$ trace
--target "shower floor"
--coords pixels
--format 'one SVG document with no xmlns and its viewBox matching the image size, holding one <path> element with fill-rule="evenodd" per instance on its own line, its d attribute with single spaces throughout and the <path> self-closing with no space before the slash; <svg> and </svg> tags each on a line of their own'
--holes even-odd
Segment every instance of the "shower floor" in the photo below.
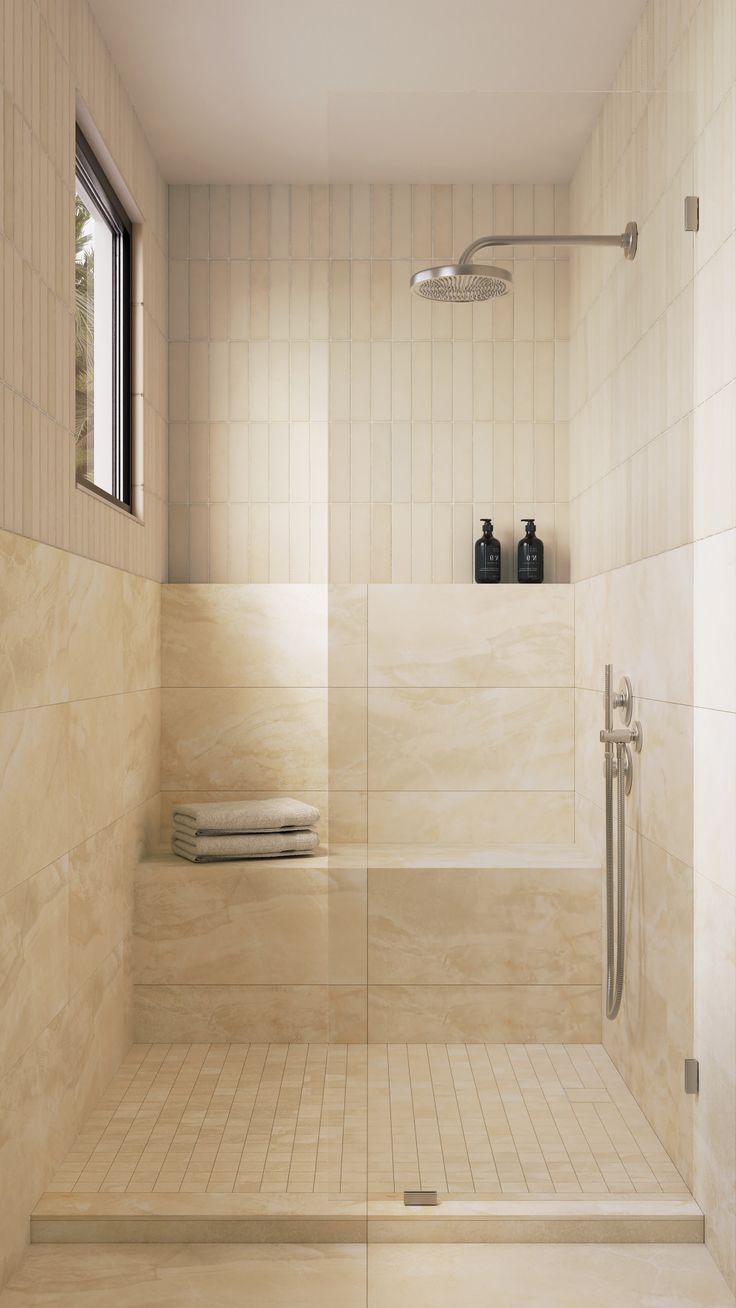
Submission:
<svg viewBox="0 0 736 1308">
<path fill-rule="evenodd" d="M 702 1239 L 702 1219 L 679 1173 L 601 1046 L 445 1044 L 347 1045 L 265 1044 L 135 1045 L 33 1214 L 33 1239 L 74 1238 L 104 1238 L 105 1222 L 129 1220 L 132 1239 L 144 1220 L 262 1221 L 271 1216 L 317 1220 L 368 1217 L 436 1222 L 451 1215 L 464 1220 L 520 1217 L 655 1221 L 661 1238 Z M 438 1208 L 406 1210 L 400 1200 L 404 1189 L 437 1189 L 441 1202 Z M 96 1236 L 89 1223 L 97 1219 L 103 1233 Z M 681 1234 L 667 1236 L 668 1221 Z"/>
</svg>

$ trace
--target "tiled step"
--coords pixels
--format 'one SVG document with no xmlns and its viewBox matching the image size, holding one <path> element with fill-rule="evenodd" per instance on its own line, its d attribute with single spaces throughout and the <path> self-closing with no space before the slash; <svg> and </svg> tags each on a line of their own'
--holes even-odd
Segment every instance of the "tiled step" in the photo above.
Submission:
<svg viewBox="0 0 736 1308">
<path fill-rule="evenodd" d="M 75 1194 L 45 1194 L 31 1217 L 31 1243 L 353 1243 L 357 1242 L 568 1243 L 697 1243 L 703 1240 L 703 1214 L 690 1196 L 580 1198 L 573 1200 L 546 1196 L 503 1199 L 476 1196 L 466 1199 L 440 1194 L 438 1207 L 406 1209 L 400 1196 L 390 1195 L 368 1199 L 350 1195 L 176 1194 Z"/>
</svg>

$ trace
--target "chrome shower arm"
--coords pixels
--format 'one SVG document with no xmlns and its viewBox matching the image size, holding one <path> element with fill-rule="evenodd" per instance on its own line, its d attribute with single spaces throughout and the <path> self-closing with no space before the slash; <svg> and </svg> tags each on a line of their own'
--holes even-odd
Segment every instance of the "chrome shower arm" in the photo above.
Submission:
<svg viewBox="0 0 736 1308">
<path fill-rule="evenodd" d="M 616 235 L 491 235 L 480 237 L 467 246 L 458 261 L 461 266 L 467 264 L 478 250 L 489 247 L 500 246 L 533 245 L 584 246 L 608 246 L 622 248 L 626 258 L 632 260 L 635 256 L 637 247 L 638 231 L 636 223 L 628 222 L 623 233 Z"/>
</svg>

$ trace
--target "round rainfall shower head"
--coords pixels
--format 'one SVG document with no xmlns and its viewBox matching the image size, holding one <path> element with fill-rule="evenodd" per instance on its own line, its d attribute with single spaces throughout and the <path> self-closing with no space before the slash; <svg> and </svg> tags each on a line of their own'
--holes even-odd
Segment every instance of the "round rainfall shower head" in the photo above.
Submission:
<svg viewBox="0 0 736 1308">
<path fill-rule="evenodd" d="M 411 277 L 410 286 L 415 293 L 429 300 L 451 303 L 461 303 L 483 301 L 506 295 L 511 289 L 512 273 L 496 266 L 480 265 L 468 262 L 435 267 L 418 271 Z"/>
</svg>

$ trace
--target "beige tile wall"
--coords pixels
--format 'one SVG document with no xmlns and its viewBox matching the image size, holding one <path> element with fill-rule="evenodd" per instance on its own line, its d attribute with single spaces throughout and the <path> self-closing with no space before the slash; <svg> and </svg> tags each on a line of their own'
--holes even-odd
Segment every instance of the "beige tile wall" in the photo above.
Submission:
<svg viewBox="0 0 736 1308">
<path fill-rule="evenodd" d="M 409 294 L 409 276 L 417 268 L 458 254 L 472 238 L 489 231 L 567 231 L 565 186 L 356 186 L 172 187 L 170 191 L 170 580 L 177 582 L 463 582 L 471 580 L 472 544 L 479 534 L 479 517 L 493 511 L 510 578 L 511 548 L 521 533 L 519 517 L 536 512 L 550 579 L 567 580 L 567 334 L 568 261 L 564 249 L 504 250 L 502 264 L 514 268 L 514 295 L 493 305 L 432 306 Z"/>
<path fill-rule="evenodd" d="M 648 4 L 571 184 L 571 222 L 582 230 L 613 230 L 632 217 L 640 224 L 640 250 L 633 265 L 606 251 L 577 253 L 572 264 L 570 367 L 571 561 L 576 591 L 576 776 L 578 826 L 600 841 L 602 792 L 599 777 L 603 663 L 632 676 L 645 735 L 634 788 L 628 804 L 630 880 L 626 992 L 620 1020 L 604 1024 L 604 1041 L 705 1210 L 707 1242 L 732 1286 L 736 1284 L 736 1220 L 734 1208 L 736 1089 L 736 1004 L 735 915 L 736 687 L 733 652 L 736 629 L 736 272 L 735 110 L 736 96 L 736 11 L 730 0 Z M 701 1060 L 701 1092 L 695 1100 L 683 1096 L 682 1059 L 693 1054 Z M 696 236 L 683 231 L 683 196 L 700 196 L 700 229 Z"/>
<path fill-rule="evenodd" d="M 526 590 L 443 585 L 168 584 L 162 590 L 162 841 L 168 844 L 171 806 L 183 799 L 295 793 L 319 805 L 333 852 L 327 865 L 303 864 L 267 875 L 255 869 L 202 869 L 164 862 L 142 869 L 137 892 L 136 1029 L 140 1039 L 257 1038 L 372 1039 L 598 1039 L 600 884 L 595 865 L 570 866 L 564 844 L 573 840 L 573 590 L 565 585 Z M 388 853 L 387 871 L 370 866 L 375 845 L 402 847 L 442 846 L 444 867 L 395 868 Z M 453 846 L 509 844 L 516 865 L 482 870 L 455 865 Z M 525 864 L 520 849 L 531 842 L 549 843 L 547 862 Z M 515 938 L 523 920 L 524 950 Z"/>
<path fill-rule="evenodd" d="M 129 100 L 84 0 L 6 0 L 0 9 L 0 299 L 0 749 L 2 856 L 0 863 L 0 1166 L 0 1284 L 28 1241 L 28 1214 L 129 1045 L 132 1036 L 131 871 L 148 834 L 158 827 L 159 655 L 159 586 L 166 569 L 167 274 L 167 193 Z M 133 383 L 137 461 L 134 470 L 140 521 L 75 487 L 73 429 L 73 217 L 75 101 L 81 97 L 143 216 L 133 312 L 137 344 Z"/>
<path fill-rule="evenodd" d="M 0 530 L 0 610 L 4 615 L 0 649 L 0 819 L 4 850 L 0 866 L 0 1179 L 4 1197 L 0 1257 L 0 1280 L 17 1259 L 27 1240 L 29 1212 L 132 1040 L 132 872 L 143 849 L 158 831 L 160 706 L 160 620 L 158 583 Z"/>
<path fill-rule="evenodd" d="M 0 288 L 4 305 L 0 325 L 0 527 L 162 581 L 167 564 L 167 192 L 140 125 L 85 0 L 6 0 L 0 13 L 0 128 L 3 138 L 0 219 Z M 141 515 L 136 518 L 75 487 L 73 422 L 74 354 L 73 299 L 73 224 L 75 99 L 82 99 L 143 217 L 133 316 L 137 340 L 133 379 L 136 456 L 133 478 Z"/>
<path fill-rule="evenodd" d="M 172 802 L 197 795 L 299 792 L 314 799 L 331 821 L 331 841 L 425 844 L 573 841 L 573 616 L 571 588 L 553 585 L 526 590 L 426 585 L 168 585 L 163 588 L 162 819 L 166 840 Z"/>
</svg>

